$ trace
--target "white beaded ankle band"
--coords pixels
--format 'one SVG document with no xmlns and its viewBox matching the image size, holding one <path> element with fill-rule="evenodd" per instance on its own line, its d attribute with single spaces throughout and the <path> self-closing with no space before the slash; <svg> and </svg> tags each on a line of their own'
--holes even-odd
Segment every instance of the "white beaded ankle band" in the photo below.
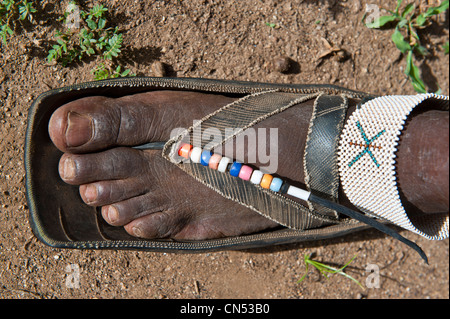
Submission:
<svg viewBox="0 0 450 319">
<path fill-rule="evenodd" d="M 448 215 L 444 216 L 440 215 L 431 216 L 419 222 L 413 222 L 407 215 L 401 202 L 396 180 L 395 164 L 396 148 L 406 119 L 413 109 L 427 99 L 433 98 L 439 103 L 448 103 L 448 96 L 444 96 L 432 94 L 422 94 L 413 96 L 386 96 L 373 99 L 365 103 L 350 116 L 341 135 L 338 152 L 339 173 L 344 192 L 352 203 L 362 211 L 368 214 L 385 219 L 401 227 L 430 239 L 443 239 L 448 237 L 449 220 Z"/>
</svg>

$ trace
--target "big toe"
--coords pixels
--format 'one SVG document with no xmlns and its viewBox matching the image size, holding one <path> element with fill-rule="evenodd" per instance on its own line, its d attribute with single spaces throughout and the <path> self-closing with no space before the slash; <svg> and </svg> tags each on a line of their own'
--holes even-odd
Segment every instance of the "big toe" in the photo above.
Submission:
<svg viewBox="0 0 450 319">
<path fill-rule="evenodd" d="M 99 96 L 94 96 L 72 101 L 62 106 L 53 113 L 49 122 L 49 134 L 51 139 L 57 148 L 64 152 L 75 153 L 83 153 L 97 151 L 116 146 L 131 146 L 146 143 L 152 141 L 152 132 L 162 128 L 152 128 L 151 124 L 156 114 L 154 108 L 145 107 L 142 103 L 133 103 L 133 101 L 125 101 Z M 167 128 L 161 127 L 166 130 Z"/>
<path fill-rule="evenodd" d="M 61 151 L 75 153 L 98 150 L 110 146 L 117 136 L 118 116 L 116 107 L 107 108 L 105 106 L 110 99 L 103 97 L 90 97 L 74 101 L 66 104 L 57 109 L 52 115 L 49 124 L 49 134 L 52 141 Z"/>
<path fill-rule="evenodd" d="M 199 119 L 212 112 L 218 108 L 233 101 L 230 97 L 179 91 L 153 91 L 117 98 L 111 98 L 100 96 L 93 96 L 79 99 L 61 106 L 53 114 L 49 123 L 49 133 L 54 145 L 64 152 L 75 153 L 93 152 L 116 146 L 133 146 L 153 142 L 163 142 L 169 139 L 174 128 L 179 127 L 187 128 L 192 125 L 194 119 Z"/>
</svg>

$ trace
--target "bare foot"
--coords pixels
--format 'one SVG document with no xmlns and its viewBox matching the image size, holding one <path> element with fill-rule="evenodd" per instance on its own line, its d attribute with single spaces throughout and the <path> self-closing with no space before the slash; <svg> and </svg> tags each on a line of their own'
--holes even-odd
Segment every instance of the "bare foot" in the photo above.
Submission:
<svg viewBox="0 0 450 319">
<path fill-rule="evenodd" d="M 122 146 L 133 146 L 155 141 L 167 141 L 173 128 L 180 127 L 188 128 L 197 120 L 231 102 L 233 98 L 220 95 L 175 91 L 155 91 L 115 99 L 95 96 L 74 101 L 60 107 L 53 115 L 49 124 L 49 133 L 54 144 L 65 153 L 60 160 L 59 171 L 63 181 L 73 185 L 79 185 L 80 195 L 85 203 L 92 206 L 102 206 L 102 214 L 105 221 L 114 226 L 124 226 L 126 231 L 133 236 L 145 238 L 166 238 L 198 240 L 253 233 L 279 225 L 239 204 L 232 202 L 191 178 L 181 170 L 161 157 L 160 151 L 152 150 L 142 151 Z M 294 106 L 257 124 L 255 128 L 278 128 L 278 152 L 283 155 L 278 165 L 277 174 L 303 184 L 304 180 L 302 157 L 314 101 L 308 101 Z M 408 183 L 408 175 L 399 179 Z"/>
</svg>

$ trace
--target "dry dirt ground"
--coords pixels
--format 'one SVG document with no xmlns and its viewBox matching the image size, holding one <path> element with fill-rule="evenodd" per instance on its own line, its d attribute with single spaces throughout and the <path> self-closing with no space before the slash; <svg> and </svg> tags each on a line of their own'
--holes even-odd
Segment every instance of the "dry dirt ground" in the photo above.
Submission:
<svg viewBox="0 0 450 319">
<path fill-rule="evenodd" d="M 331 240 L 246 251 L 232 251 L 197 254 L 192 255 L 130 251 L 61 250 L 48 247 L 35 239 L 28 223 L 28 209 L 25 196 L 23 150 L 28 108 L 38 95 L 49 89 L 92 80 L 91 70 L 96 60 L 69 67 L 47 64 L 45 60 L 49 47 L 49 41 L 67 2 L 42 1 L 36 25 L 26 26 L 11 38 L 0 54 L 0 298 L 290 298 L 295 299 L 342 298 L 404 298 L 431 299 L 449 298 L 449 241 L 430 242 L 411 233 L 401 232 L 404 236 L 418 243 L 428 255 L 430 264 L 425 265 L 414 252 L 398 242 L 372 231 Z M 138 75 L 157 76 L 151 66 L 156 60 L 164 63 L 168 76 L 195 77 L 289 83 L 329 83 L 378 94 L 415 94 L 403 72 L 405 59 L 390 41 L 391 30 L 369 30 L 361 22 L 367 4 L 393 8 L 396 1 L 339 1 L 329 0 L 279 1 L 275 0 L 223 1 L 202 0 L 186 1 L 81 1 L 86 8 L 95 3 L 103 3 L 109 7 L 110 24 L 118 25 L 124 34 L 123 64 Z M 448 12 L 435 20 L 434 26 L 420 33 L 432 55 L 418 63 L 431 90 L 436 90 L 438 83 L 444 95 L 449 93 L 449 60 L 440 47 L 448 40 Z M 364 290 L 348 279 L 334 275 L 327 280 L 314 270 L 302 283 L 296 283 L 305 271 L 302 255 L 314 253 L 319 261 L 341 265 L 357 255 L 347 271 L 363 284 Z M 293 66 L 286 74 L 278 72 L 272 61 L 279 55 L 290 57 Z M 346 54 L 331 54 L 322 59 L 317 58 L 327 49 L 323 38 Z M 370 288 L 366 285 L 374 282 L 367 269 L 372 264 L 379 269 L 379 286 Z M 79 287 L 68 279 L 79 268 Z"/>
</svg>

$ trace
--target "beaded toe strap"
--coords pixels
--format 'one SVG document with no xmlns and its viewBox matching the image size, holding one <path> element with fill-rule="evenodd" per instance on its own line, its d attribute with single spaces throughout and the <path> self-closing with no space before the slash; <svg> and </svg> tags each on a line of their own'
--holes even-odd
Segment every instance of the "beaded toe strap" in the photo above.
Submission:
<svg viewBox="0 0 450 319">
<path fill-rule="evenodd" d="M 224 143 L 259 122 L 292 106 L 318 97 L 322 92 L 316 92 L 309 94 L 298 94 L 281 92 L 270 90 L 251 94 L 225 106 L 204 118 L 168 141 L 163 150 L 163 156 L 203 184 L 213 189 L 224 197 L 239 203 L 284 226 L 294 229 L 309 229 L 337 222 L 333 218 L 319 214 L 298 202 L 289 199 L 277 192 L 281 186 L 280 180 L 271 175 L 253 170 L 248 166 L 224 157 L 220 158 L 208 152 L 214 148 Z M 221 133 L 222 139 L 213 143 L 200 139 L 204 131 L 211 128 Z M 186 145 L 184 150 L 182 144 L 186 143 L 194 146 L 190 151 Z M 190 152 L 189 161 L 183 161 L 183 156 Z M 229 174 L 223 174 L 224 170 L 229 170 Z M 198 165 L 199 162 L 208 165 Z M 231 130 L 227 128 L 240 128 Z"/>
</svg>

